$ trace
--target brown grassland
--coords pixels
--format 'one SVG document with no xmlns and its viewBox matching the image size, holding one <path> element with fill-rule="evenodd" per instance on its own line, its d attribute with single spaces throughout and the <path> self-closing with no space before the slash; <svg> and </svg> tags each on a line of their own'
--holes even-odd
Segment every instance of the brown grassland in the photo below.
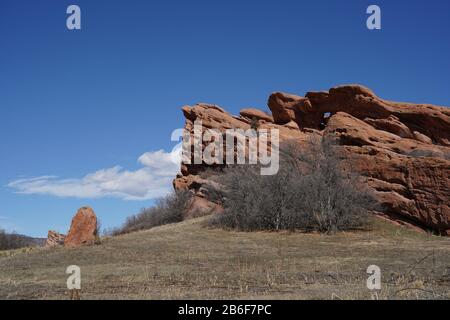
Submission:
<svg viewBox="0 0 450 320">
<path fill-rule="evenodd" d="M 450 299 L 450 239 L 417 232 L 374 218 L 372 230 L 326 235 L 282 232 L 278 233 L 262 232 L 231 232 L 203 227 L 205 218 L 200 218 L 116 237 L 104 238 L 99 245 L 74 249 L 56 248 L 51 249 L 39 248 L 0 252 L 0 299 L 68 299 L 66 267 L 73 264 L 80 266 L 82 281 L 81 299 L 370 299 L 372 295 L 366 287 L 367 267 L 373 264 L 378 265 L 382 272 L 382 289 L 377 293 L 378 299 Z"/>
</svg>

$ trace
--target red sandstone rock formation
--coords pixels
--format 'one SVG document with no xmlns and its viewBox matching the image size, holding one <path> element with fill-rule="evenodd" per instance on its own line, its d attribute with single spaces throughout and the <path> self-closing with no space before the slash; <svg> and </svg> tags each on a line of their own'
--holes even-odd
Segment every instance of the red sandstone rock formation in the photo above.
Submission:
<svg viewBox="0 0 450 320">
<path fill-rule="evenodd" d="M 352 168 L 367 178 L 368 185 L 374 192 L 377 198 L 384 206 L 386 215 L 391 219 L 412 224 L 443 235 L 450 235 L 450 108 L 429 105 L 391 102 L 378 97 L 370 90 L 360 85 L 347 85 L 333 88 L 326 92 L 309 92 L 303 97 L 278 92 L 271 95 L 268 102 L 272 117 L 256 109 L 243 109 L 239 117 L 233 116 L 217 106 L 204 104 L 183 107 L 183 112 L 186 118 L 185 128 L 193 135 L 193 124 L 196 119 L 202 120 L 204 128 L 213 128 L 223 132 L 227 129 L 248 129 L 256 118 L 259 128 L 280 129 L 280 141 L 293 140 L 301 144 L 310 140 L 313 135 L 321 137 L 328 135 L 338 136 L 341 148 Z M 208 202 L 203 186 L 211 181 L 200 177 L 208 165 L 181 165 L 181 174 L 174 181 L 174 189 L 191 189 L 195 194 L 194 203 L 211 211 L 215 205 Z"/>
<path fill-rule="evenodd" d="M 48 230 L 48 236 L 46 242 L 46 247 L 53 247 L 61 245 L 64 245 L 64 243 L 66 236 L 55 231 L 50 230 L 49 232 Z"/>
<path fill-rule="evenodd" d="M 95 243 L 97 239 L 97 220 L 96 216 L 94 212 L 90 207 L 84 207 L 79 209 L 77 213 L 72 220 L 71 226 L 68 234 L 65 240 L 64 245 L 68 247 L 75 247 L 85 245 L 91 245 Z"/>
<path fill-rule="evenodd" d="M 245 118 L 249 120 L 255 119 L 258 120 L 263 120 L 269 122 L 274 122 L 274 120 L 272 116 L 267 114 L 264 112 L 257 109 L 251 108 L 245 108 L 247 109 L 242 109 L 240 112 L 241 117 Z"/>
</svg>

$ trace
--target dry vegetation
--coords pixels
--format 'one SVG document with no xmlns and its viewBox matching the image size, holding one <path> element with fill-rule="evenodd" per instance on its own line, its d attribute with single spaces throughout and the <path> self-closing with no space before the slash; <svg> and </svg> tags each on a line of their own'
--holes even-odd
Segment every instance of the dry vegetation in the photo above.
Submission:
<svg viewBox="0 0 450 320">
<path fill-rule="evenodd" d="M 319 141 L 312 141 L 306 146 L 299 146 L 296 142 L 284 144 L 280 150 L 280 167 L 278 173 L 274 175 L 261 175 L 258 166 L 233 166 L 225 169 L 222 174 L 216 176 L 220 189 L 205 186 L 209 196 L 224 207 L 224 213 L 211 220 L 209 225 L 230 229 L 245 231 L 267 230 L 271 231 L 290 230 L 317 231 L 328 234 L 337 232 L 366 228 L 368 213 L 377 208 L 377 202 L 361 181 L 361 177 L 345 172 L 342 167 L 341 155 L 334 140 L 328 139 L 323 139 Z"/>
<path fill-rule="evenodd" d="M 183 219 L 183 213 L 189 204 L 192 194 L 188 191 L 175 191 L 165 197 L 158 199 L 155 206 L 142 209 L 140 213 L 128 217 L 125 222 L 121 227 L 110 230 L 106 230 L 104 234 L 114 236 L 149 229 L 159 226 L 172 223 L 181 222 Z"/>
<path fill-rule="evenodd" d="M 371 299 L 371 293 L 366 289 L 367 267 L 372 264 L 380 265 L 382 272 L 382 288 L 378 295 L 379 299 L 450 299 L 450 239 L 420 233 L 377 219 L 372 231 L 345 232 L 329 235 L 282 232 L 233 232 L 203 227 L 206 217 L 174 224 L 170 224 L 144 231 L 104 239 L 100 245 L 75 249 L 56 248 L 52 249 L 35 248 L 27 252 L 16 252 L 0 255 L 0 299 L 67 299 L 65 270 L 68 265 L 76 264 L 82 268 L 82 299 L 300 299 Z"/>
<path fill-rule="evenodd" d="M 42 239 L 35 239 L 14 233 L 8 233 L 0 228 L 0 252 L 4 250 L 11 250 L 23 248 L 30 246 L 34 246 L 42 244 Z"/>
</svg>

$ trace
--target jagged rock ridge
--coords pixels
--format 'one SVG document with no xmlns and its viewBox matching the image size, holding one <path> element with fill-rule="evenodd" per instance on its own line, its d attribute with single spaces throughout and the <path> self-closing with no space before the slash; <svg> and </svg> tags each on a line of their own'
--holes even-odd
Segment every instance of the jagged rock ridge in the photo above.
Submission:
<svg viewBox="0 0 450 320">
<path fill-rule="evenodd" d="M 279 92 L 273 93 L 269 98 L 268 103 L 272 116 L 256 109 L 244 109 L 236 117 L 215 105 L 203 104 L 182 107 L 186 120 L 185 129 L 193 134 L 193 122 L 200 118 L 205 128 L 213 128 L 223 132 L 227 129 L 240 128 L 247 130 L 256 120 L 259 128 L 279 129 L 281 141 L 294 140 L 301 144 L 310 140 L 312 136 L 323 137 L 329 135 L 337 136 L 343 153 L 352 161 L 352 168 L 367 178 L 367 183 L 385 209 L 385 213 L 390 219 L 415 225 L 442 235 L 450 235 L 450 108 L 430 105 L 393 102 L 379 98 L 369 89 L 359 85 L 346 85 L 333 88 L 326 92 L 309 92 L 303 97 Z M 207 165 L 193 165 L 181 164 L 181 173 L 174 181 L 174 189 L 188 189 L 194 191 L 193 209 L 186 213 L 187 217 L 199 212 L 211 212 L 219 207 L 207 199 L 203 186 L 213 182 L 199 176 L 206 169 Z"/>
<path fill-rule="evenodd" d="M 49 229 L 45 247 L 53 247 L 57 246 L 64 245 L 64 243 L 66 236 L 63 234 L 58 233 L 57 231 L 50 230 Z"/>
</svg>

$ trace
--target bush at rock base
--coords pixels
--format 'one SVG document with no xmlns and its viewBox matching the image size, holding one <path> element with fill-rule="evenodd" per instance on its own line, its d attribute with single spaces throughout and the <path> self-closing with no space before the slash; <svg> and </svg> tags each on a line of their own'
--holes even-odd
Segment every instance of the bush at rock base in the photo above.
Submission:
<svg viewBox="0 0 450 320">
<path fill-rule="evenodd" d="M 293 230 L 316 231 L 327 233 L 366 227 L 367 223 L 368 212 L 376 207 L 376 202 L 371 195 L 361 184 L 358 177 L 346 174 L 340 166 L 340 160 L 333 143 L 327 140 L 319 142 L 312 142 L 308 149 L 301 150 L 294 145 L 286 144 L 282 149 L 282 160 L 278 174 L 270 176 L 262 176 L 258 167 L 236 166 L 226 169 L 218 179 L 222 186 L 220 191 L 214 190 L 210 192 L 221 202 L 225 210 L 223 214 L 215 215 L 209 222 L 210 226 L 246 231 L 265 230 Z"/>
</svg>

